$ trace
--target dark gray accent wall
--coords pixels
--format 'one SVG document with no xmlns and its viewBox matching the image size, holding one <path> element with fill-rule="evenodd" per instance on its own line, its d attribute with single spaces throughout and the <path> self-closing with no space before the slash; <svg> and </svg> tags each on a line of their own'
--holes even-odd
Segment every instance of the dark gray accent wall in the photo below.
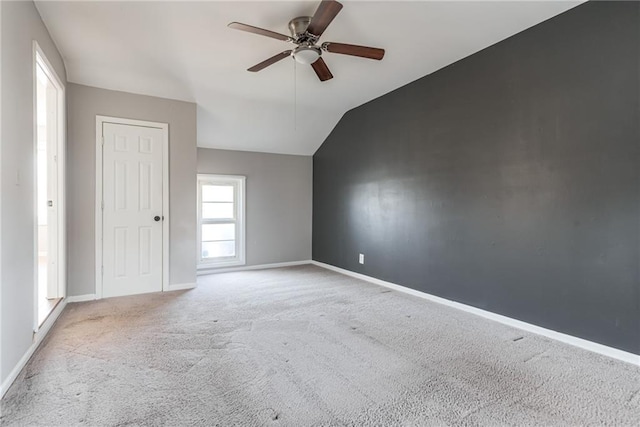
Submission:
<svg viewBox="0 0 640 427">
<path fill-rule="evenodd" d="M 617 348 L 640 354 L 640 126 L 640 4 L 636 2 L 588 2 L 347 113 L 314 156 L 313 259 Z M 365 265 L 358 264 L 358 253 L 365 253 Z"/>
</svg>

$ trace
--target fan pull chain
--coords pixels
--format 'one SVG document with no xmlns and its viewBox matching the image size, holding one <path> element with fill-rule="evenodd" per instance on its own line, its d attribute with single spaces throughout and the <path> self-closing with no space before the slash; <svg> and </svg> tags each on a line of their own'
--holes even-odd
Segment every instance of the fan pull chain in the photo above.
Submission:
<svg viewBox="0 0 640 427">
<path fill-rule="evenodd" d="M 294 131 L 297 130 L 297 61 L 293 60 L 294 66 Z"/>
</svg>

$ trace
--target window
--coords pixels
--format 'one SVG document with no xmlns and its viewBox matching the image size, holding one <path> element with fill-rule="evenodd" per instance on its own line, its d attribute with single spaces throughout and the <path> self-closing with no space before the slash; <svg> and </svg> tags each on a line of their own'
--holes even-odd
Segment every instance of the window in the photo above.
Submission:
<svg viewBox="0 0 640 427">
<path fill-rule="evenodd" d="M 241 176 L 198 174 L 197 180 L 198 218 L 198 244 L 199 268 L 213 268 L 244 265 L 245 261 L 244 226 L 244 209 L 245 177 Z"/>
</svg>

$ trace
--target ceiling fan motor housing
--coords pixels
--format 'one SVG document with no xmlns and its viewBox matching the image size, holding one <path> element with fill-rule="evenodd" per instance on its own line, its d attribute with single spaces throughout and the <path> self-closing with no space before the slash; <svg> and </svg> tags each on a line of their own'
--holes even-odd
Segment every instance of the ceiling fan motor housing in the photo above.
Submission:
<svg viewBox="0 0 640 427">
<path fill-rule="evenodd" d="M 292 55 L 297 62 L 306 65 L 313 63 L 319 58 L 322 52 L 320 48 L 316 45 L 317 37 L 307 32 L 307 29 L 313 17 L 305 16 L 295 18 L 290 21 L 288 26 L 295 44 L 298 44 L 298 47 L 294 49 Z"/>
<path fill-rule="evenodd" d="M 307 29 L 310 23 L 312 18 L 308 16 L 302 16 L 294 18 L 289 22 L 288 26 L 292 36 L 296 40 L 298 40 L 305 37 Z"/>
</svg>

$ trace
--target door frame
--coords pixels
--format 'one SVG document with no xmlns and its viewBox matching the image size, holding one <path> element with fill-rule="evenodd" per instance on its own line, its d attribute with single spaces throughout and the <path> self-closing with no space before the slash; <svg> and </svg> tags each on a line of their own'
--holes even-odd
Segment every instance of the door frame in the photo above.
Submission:
<svg viewBox="0 0 640 427">
<path fill-rule="evenodd" d="M 169 211 L 169 142 L 168 123 L 155 122 L 96 115 L 96 184 L 95 191 L 96 195 L 95 202 L 95 267 L 96 299 L 101 299 L 103 295 L 103 178 L 103 125 L 107 123 L 161 129 L 163 133 L 163 179 L 163 213 L 164 219 L 163 223 L 162 262 L 162 291 L 169 291 Z"/>
<path fill-rule="evenodd" d="M 57 277 L 58 294 L 62 302 L 66 298 L 67 290 L 67 261 L 66 228 L 66 100 L 66 87 L 36 40 L 32 40 L 32 48 L 33 128 L 33 151 L 34 155 L 33 164 L 34 168 L 33 175 L 33 196 L 34 208 L 37 209 L 37 92 L 36 71 L 39 57 L 45 65 L 43 70 L 57 89 L 57 142 L 56 146 L 57 174 L 57 189 L 56 193 L 57 211 Z M 34 250 L 34 300 L 33 329 L 36 334 L 40 328 L 38 316 L 39 294 L 38 240 L 38 229 L 37 210 L 34 211 L 34 240 L 33 244 Z"/>
</svg>

